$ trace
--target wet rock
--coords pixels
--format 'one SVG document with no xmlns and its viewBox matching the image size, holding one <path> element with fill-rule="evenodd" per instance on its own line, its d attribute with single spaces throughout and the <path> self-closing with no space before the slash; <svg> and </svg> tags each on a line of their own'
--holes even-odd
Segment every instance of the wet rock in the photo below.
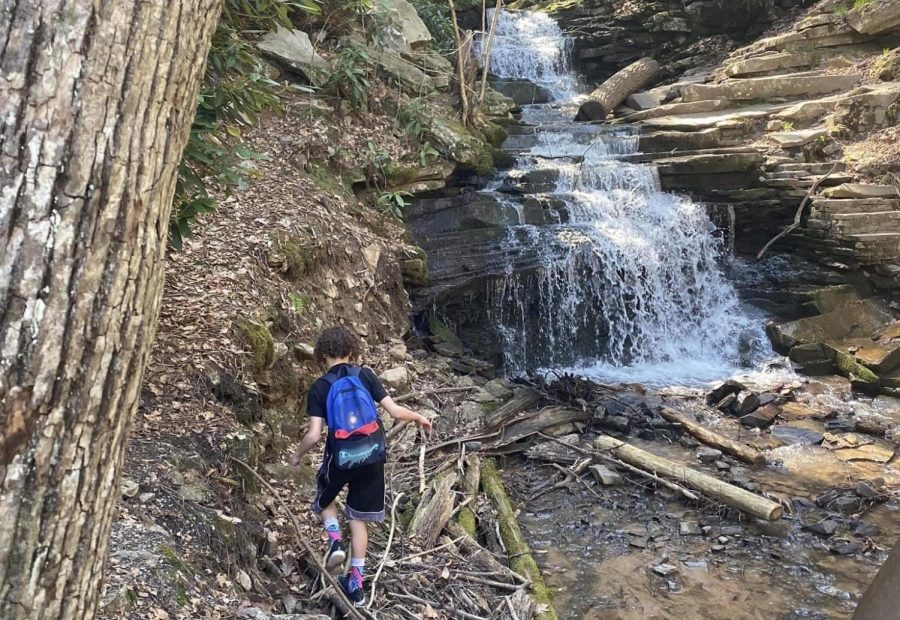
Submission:
<svg viewBox="0 0 900 620">
<path fill-rule="evenodd" d="M 728 536 L 732 537 L 741 535 L 743 532 L 743 527 L 738 525 L 731 525 L 727 526 L 723 526 L 720 531 L 722 535 Z"/>
<path fill-rule="evenodd" d="M 463 401 L 457 408 L 457 415 L 460 422 L 468 424 L 469 423 L 481 422 L 484 416 L 484 410 L 478 403 L 470 401 Z"/>
<path fill-rule="evenodd" d="M 384 384 L 391 388 L 398 389 L 409 385 L 409 375 L 405 366 L 394 367 L 383 372 L 379 377 Z"/>
<path fill-rule="evenodd" d="M 772 435 L 785 443 L 793 445 L 816 445 L 821 443 L 823 439 L 823 433 L 817 431 L 809 428 L 788 424 L 776 426 L 772 428 Z"/>
<path fill-rule="evenodd" d="M 706 404 L 711 406 L 719 403 L 727 396 L 738 393 L 745 389 L 743 385 L 736 381 L 732 380 L 728 380 L 708 393 L 706 397 Z"/>
<path fill-rule="evenodd" d="M 720 471 L 727 471 L 731 469 L 731 465 L 727 461 L 721 460 L 717 460 L 715 464 L 717 469 Z"/>
<path fill-rule="evenodd" d="M 597 483 L 606 486 L 616 486 L 622 483 L 622 478 L 620 474 L 601 464 L 594 464 L 589 468 Z"/>
<path fill-rule="evenodd" d="M 464 448 L 469 452 L 476 452 L 480 450 L 483 444 L 479 441 L 468 441 L 463 444 Z"/>
<path fill-rule="evenodd" d="M 735 408 L 735 413 L 739 416 L 749 415 L 761 407 L 762 403 L 760 398 L 756 394 L 748 393 Z"/>
<path fill-rule="evenodd" d="M 863 551 L 865 547 L 861 543 L 854 541 L 842 541 L 830 547 L 831 552 L 837 555 L 854 555 Z"/>
<path fill-rule="evenodd" d="M 717 538 L 717 542 L 721 545 L 724 545 L 730 542 L 731 539 L 727 536 L 722 535 Z"/>
<path fill-rule="evenodd" d="M 772 424 L 775 419 L 778 415 L 780 410 L 776 405 L 772 404 L 760 408 L 753 412 L 740 418 L 741 425 L 751 428 L 764 428 Z"/>
<path fill-rule="evenodd" d="M 860 502 L 858 498 L 848 495 L 843 495 L 838 497 L 828 504 L 828 507 L 833 510 L 846 514 L 852 514 L 858 512 L 860 509 Z"/>
<path fill-rule="evenodd" d="M 698 459 L 699 460 L 704 463 L 711 463 L 716 461 L 721 458 L 723 454 L 720 450 L 705 446 L 698 449 L 695 454 Z"/>
<path fill-rule="evenodd" d="M 512 100 L 519 106 L 523 105 L 547 103 L 550 101 L 550 92 L 545 88 L 525 79 L 496 79 L 489 82 L 492 88 L 496 91 Z"/>
<path fill-rule="evenodd" d="M 852 531 L 855 536 L 866 538 L 872 538 L 880 535 L 882 530 L 876 525 L 862 521 L 853 521 Z"/>
<path fill-rule="evenodd" d="M 804 526 L 804 530 L 817 534 L 821 536 L 828 537 L 832 535 L 837 531 L 839 524 L 836 520 L 830 519 L 826 519 L 810 525 Z"/>
<path fill-rule="evenodd" d="M 708 570 L 708 564 L 704 559 L 699 561 L 684 561 L 683 563 L 686 567 L 691 569 Z"/>
<path fill-rule="evenodd" d="M 831 597 L 843 600 L 851 600 L 851 595 L 847 592 L 843 591 L 837 588 L 832 585 L 821 585 L 816 587 L 816 590 L 821 593 Z"/>
<path fill-rule="evenodd" d="M 729 394 L 722 399 L 716 403 L 716 408 L 725 413 L 733 413 L 733 405 L 737 402 L 737 398 L 738 398 L 736 394 Z"/>
<path fill-rule="evenodd" d="M 682 536 L 695 536 L 703 534 L 698 523 L 690 521 L 682 521 L 679 525 L 679 531 Z"/>
<path fill-rule="evenodd" d="M 603 428 L 621 433 L 626 434 L 631 430 L 631 421 L 628 417 L 615 415 L 606 415 L 600 422 L 601 429 Z"/>
<path fill-rule="evenodd" d="M 156 494 L 152 492 L 148 492 L 144 493 L 141 493 L 138 498 L 141 503 L 148 503 L 155 499 Z"/>
</svg>

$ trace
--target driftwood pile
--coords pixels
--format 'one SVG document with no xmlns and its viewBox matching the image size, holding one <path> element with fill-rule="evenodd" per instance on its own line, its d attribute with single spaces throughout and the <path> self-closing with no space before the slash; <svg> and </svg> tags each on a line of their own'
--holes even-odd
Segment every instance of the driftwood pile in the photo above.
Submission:
<svg viewBox="0 0 900 620">
<path fill-rule="evenodd" d="M 371 588 L 366 608 L 350 611 L 327 579 L 314 597 L 330 599 L 352 618 L 457 618 L 466 619 L 553 620 L 557 618 L 548 589 L 517 522 L 516 509 L 505 490 L 497 459 L 513 453 L 544 462 L 565 473 L 568 481 L 592 474 L 600 483 L 615 478 L 636 479 L 673 490 L 692 502 L 708 501 L 726 504 L 758 519 L 777 520 L 784 512 L 780 504 L 597 431 L 594 422 L 602 408 L 595 405 L 597 391 L 608 388 L 574 379 L 549 388 L 517 387 L 510 399 L 489 414 L 476 432 L 426 441 L 414 427 L 399 425 L 389 432 L 393 454 L 387 468 L 390 513 L 384 528 L 373 528 L 370 536 Z M 765 462 L 759 452 L 703 426 L 684 413 L 666 407 L 655 412 L 625 403 L 652 433 L 682 432 L 754 466 Z M 443 397 L 441 390 L 413 394 L 403 400 Z"/>
</svg>

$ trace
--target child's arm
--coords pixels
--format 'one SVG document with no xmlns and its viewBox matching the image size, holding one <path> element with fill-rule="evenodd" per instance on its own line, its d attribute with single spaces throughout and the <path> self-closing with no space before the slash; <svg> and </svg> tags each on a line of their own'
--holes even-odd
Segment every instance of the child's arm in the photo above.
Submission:
<svg viewBox="0 0 900 620">
<path fill-rule="evenodd" d="M 323 427 L 323 418 L 319 417 L 309 416 L 309 426 L 306 434 L 300 442 L 291 456 L 291 463 L 294 467 L 298 466 L 303 455 L 315 446 L 321 439 Z"/>
<path fill-rule="evenodd" d="M 391 417 L 397 420 L 404 420 L 411 421 L 428 431 L 432 431 L 432 424 L 426 417 L 396 403 L 390 396 L 386 396 L 379 403 L 388 413 Z"/>
</svg>

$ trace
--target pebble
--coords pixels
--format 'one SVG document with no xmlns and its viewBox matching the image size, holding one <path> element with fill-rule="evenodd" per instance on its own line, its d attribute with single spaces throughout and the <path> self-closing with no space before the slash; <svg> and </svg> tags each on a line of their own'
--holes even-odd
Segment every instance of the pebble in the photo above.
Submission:
<svg viewBox="0 0 900 620">
<path fill-rule="evenodd" d="M 816 586 L 817 591 L 823 594 L 844 600 L 850 600 L 851 596 L 848 592 L 843 591 L 831 585 Z"/>
<path fill-rule="evenodd" d="M 139 501 L 142 503 L 147 503 L 156 498 L 156 494 L 152 492 L 147 492 L 139 494 Z"/>
<path fill-rule="evenodd" d="M 395 389 L 403 387 L 409 384 L 409 375 L 405 366 L 399 366 L 385 371 L 380 376 L 381 381 L 390 387 Z"/>
<path fill-rule="evenodd" d="M 398 361 L 404 361 L 407 356 L 407 348 L 405 344 L 398 344 L 391 347 L 388 351 L 389 356 Z"/>
<path fill-rule="evenodd" d="M 708 570 L 708 563 L 703 560 L 699 561 L 683 561 L 684 564 L 687 568 L 696 569 Z"/>
<path fill-rule="evenodd" d="M 463 444 L 467 452 L 476 452 L 480 450 L 483 444 L 479 441 L 468 441 Z"/>
<path fill-rule="evenodd" d="M 128 478 L 124 478 L 121 483 L 120 488 L 120 492 L 122 496 L 127 498 L 131 498 L 135 497 L 138 493 L 139 489 L 139 484 L 135 481 Z"/>
<path fill-rule="evenodd" d="M 475 402 L 482 403 L 494 402 L 496 399 L 494 395 L 484 389 L 480 389 L 469 395 L 469 399 Z"/>
<path fill-rule="evenodd" d="M 726 544 L 730 542 L 730 538 L 727 536 L 722 535 L 717 538 L 718 543 L 722 544 L 722 545 Z"/>
<path fill-rule="evenodd" d="M 743 530 L 742 526 L 736 525 L 732 525 L 730 526 L 723 526 L 720 531 L 725 536 L 738 536 L 742 534 Z"/>
<path fill-rule="evenodd" d="M 730 470 L 731 466 L 730 464 L 725 461 L 721 460 L 717 460 L 715 464 L 718 470 L 723 471 Z"/>
</svg>

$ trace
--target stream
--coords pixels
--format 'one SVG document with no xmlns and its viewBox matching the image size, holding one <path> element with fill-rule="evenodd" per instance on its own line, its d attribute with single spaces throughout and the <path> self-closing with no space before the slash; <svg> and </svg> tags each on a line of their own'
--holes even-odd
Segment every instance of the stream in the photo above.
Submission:
<svg viewBox="0 0 900 620">
<path fill-rule="evenodd" d="M 500 14 L 489 70 L 496 78 L 529 80 L 549 93 L 549 103 L 523 106 L 520 125 L 511 127 L 504 149 L 517 158 L 514 169 L 498 173 L 481 192 L 515 216 L 497 250 L 509 267 L 489 286 L 488 313 L 501 344 L 504 366 L 511 375 L 528 371 L 570 373 L 635 390 L 635 399 L 685 403 L 701 398 L 712 383 L 735 376 L 758 391 L 792 389 L 811 407 L 882 415 L 900 423 L 900 407 L 893 398 L 857 399 L 844 379 L 810 380 L 793 374 L 788 363 L 773 355 L 764 333 L 765 314 L 742 303 L 727 274 L 733 261 L 703 207 L 686 197 L 662 192 L 654 165 L 624 162 L 640 148 L 635 127 L 580 124 L 571 121 L 584 94 L 570 61 L 571 44 L 550 16 L 525 11 Z M 859 515 L 841 515 L 847 541 L 863 545 L 860 553 L 835 553 L 834 544 L 804 529 L 817 496 L 839 485 L 881 478 L 889 487 L 900 484 L 900 471 L 868 461 L 843 461 L 818 446 L 795 444 L 769 446 L 766 454 L 772 466 L 753 471 L 726 464 L 701 464 L 683 445 L 635 441 L 637 445 L 684 464 L 737 478 L 783 500 L 790 507 L 785 518 L 773 525 L 745 519 L 718 506 L 692 506 L 628 483 L 600 490 L 580 484 L 534 497 L 556 472 L 533 464 L 508 466 L 507 482 L 521 509 L 520 520 L 555 596 L 559 618 L 646 619 L 847 619 L 900 531 L 896 498 Z M 537 269 L 516 270 L 524 255 L 539 257 Z M 760 433 L 741 429 L 735 439 L 756 441 Z M 720 430 L 735 435 L 732 424 Z"/>
</svg>

